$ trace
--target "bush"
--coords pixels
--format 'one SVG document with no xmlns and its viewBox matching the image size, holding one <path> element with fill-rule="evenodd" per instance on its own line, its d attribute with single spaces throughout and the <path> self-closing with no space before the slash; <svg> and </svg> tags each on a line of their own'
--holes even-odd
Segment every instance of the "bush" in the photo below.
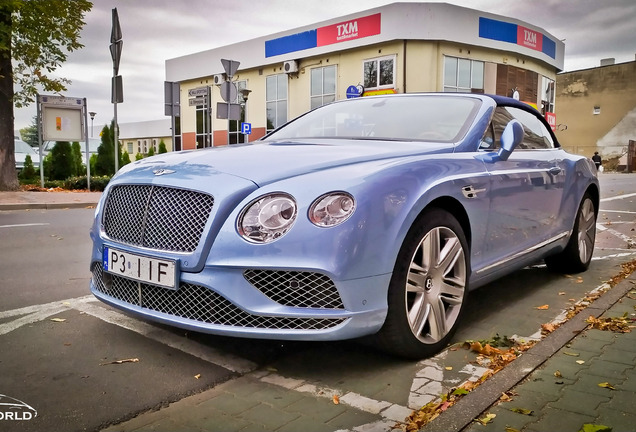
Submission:
<svg viewBox="0 0 636 432">
<path fill-rule="evenodd" d="M 20 180 L 29 180 L 37 178 L 38 174 L 35 169 L 30 155 L 27 154 L 25 158 L 24 166 L 22 170 L 18 176 Z"/>
<path fill-rule="evenodd" d="M 49 169 L 50 171 L 49 178 L 53 180 L 63 180 L 75 174 L 76 172 L 76 160 L 69 142 L 59 141 L 55 145 L 47 157 L 51 155 Z"/>
<path fill-rule="evenodd" d="M 71 177 L 64 181 L 62 186 L 64 189 L 75 190 L 83 190 L 87 189 L 87 178 L 84 174 L 84 176 Z M 109 182 L 112 176 L 91 176 L 91 191 L 103 191 Z"/>
<path fill-rule="evenodd" d="M 150 157 L 155 155 L 155 152 L 153 147 L 151 145 L 148 151 L 147 156 L 148 157 Z"/>
<path fill-rule="evenodd" d="M 163 140 L 164 139 L 160 140 L 158 153 L 160 154 L 167 153 L 167 148 Z"/>
<path fill-rule="evenodd" d="M 135 160 L 138 161 L 143 159 L 143 155 L 141 153 L 137 153 L 135 157 Z"/>
<path fill-rule="evenodd" d="M 130 157 L 127 151 L 124 151 L 121 157 L 120 166 L 121 167 L 122 167 L 130 163 L 131 163 Z"/>
</svg>

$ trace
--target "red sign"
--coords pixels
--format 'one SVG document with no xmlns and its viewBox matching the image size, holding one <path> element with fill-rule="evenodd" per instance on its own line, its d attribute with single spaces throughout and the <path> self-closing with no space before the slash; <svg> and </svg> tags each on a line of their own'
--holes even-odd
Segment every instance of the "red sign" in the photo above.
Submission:
<svg viewBox="0 0 636 432">
<path fill-rule="evenodd" d="M 323 46 L 346 41 L 381 34 L 381 14 L 378 13 L 370 16 L 362 17 L 317 29 L 317 46 Z"/>
<path fill-rule="evenodd" d="M 546 112 L 545 115 L 545 117 L 553 132 L 556 131 L 556 114 L 551 112 Z"/>
<path fill-rule="evenodd" d="M 517 30 L 517 44 L 535 50 L 542 51 L 543 39 L 543 35 L 540 33 L 518 25 Z"/>
</svg>

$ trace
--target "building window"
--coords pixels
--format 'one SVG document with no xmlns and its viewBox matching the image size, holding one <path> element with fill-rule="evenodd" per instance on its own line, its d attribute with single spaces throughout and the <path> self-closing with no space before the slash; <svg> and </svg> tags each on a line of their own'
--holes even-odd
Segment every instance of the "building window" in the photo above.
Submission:
<svg viewBox="0 0 636 432">
<path fill-rule="evenodd" d="M 484 89 L 484 62 L 445 56 L 444 59 L 444 92 L 460 92 L 483 93 Z"/>
<path fill-rule="evenodd" d="M 266 102 L 267 124 L 267 130 L 268 132 L 284 124 L 287 120 L 288 79 L 287 74 L 270 75 L 266 79 Z"/>
<path fill-rule="evenodd" d="M 139 140 L 138 139 L 138 144 L 137 153 L 142 153 L 141 145 L 141 141 Z"/>
<path fill-rule="evenodd" d="M 143 154 L 147 154 L 148 152 L 147 144 L 147 140 L 143 140 Z"/>
<path fill-rule="evenodd" d="M 247 88 L 247 81 L 244 80 L 235 82 L 237 89 L 237 98 L 231 102 L 237 103 L 241 106 L 240 119 L 238 120 L 229 120 L 229 144 L 234 144 L 243 143 L 247 142 L 248 135 L 241 134 L 241 123 L 245 121 L 246 115 L 246 103 L 244 97 L 240 91 Z"/>
<path fill-rule="evenodd" d="M 157 145 L 156 139 L 153 139 L 152 142 L 152 146 L 155 153 L 157 153 L 158 150 Z"/>
<path fill-rule="evenodd" d="M 133 153 L 133 142 L 128 142 L 127 145 L 127 151 L 129 155 Z"/>
<path fill-rule="evenodd" d="M 207 97 L 201 100 L 206 102 L 196 106 L 196 148 L 212 147 L 211 134 L 211 120 L 210 111 L 208 108 L 209 92 Z"/>
<path fill-rule="evenodd" d="M 331 66 L 315 68 L 311 70 L 311 110 L 327 103 L 335 101 L 336 85 L 336 65 Z"/>
<path fill-rule="evenodd" d="M 552 80 L 546 77 L 542 76 L 541 79 L 541 111 L 544 116 L 547 112 L 554 113 L 555 106 L 555 81 Z"/>
<path fill-rule="evenodd" d="M 364 71 L 364 89 L 370 89 L 395 88 L 395 56 L 391 56 L 389 57 L 383 57 L 364 61 L 363 67 Z"/>
</svg>

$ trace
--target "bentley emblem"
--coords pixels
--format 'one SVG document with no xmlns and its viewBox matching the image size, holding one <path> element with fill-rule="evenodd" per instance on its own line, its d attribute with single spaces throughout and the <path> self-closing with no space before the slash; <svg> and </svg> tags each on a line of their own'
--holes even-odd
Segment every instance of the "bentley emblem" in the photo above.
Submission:
<svg viewBox="0 0 636 432">
<path fill-rule="evenodd" d="M 166 169 L 156 169 L 158 170 L 154 170 L 153 172 L 155 176 L 160 176 L 162 175 L 175 173 L 177 171 Z"/>
</svg>

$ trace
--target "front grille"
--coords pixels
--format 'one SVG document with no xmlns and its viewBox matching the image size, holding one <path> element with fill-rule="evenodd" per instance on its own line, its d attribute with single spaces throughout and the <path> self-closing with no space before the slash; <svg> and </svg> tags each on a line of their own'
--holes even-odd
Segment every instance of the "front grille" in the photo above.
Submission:
<svg viewBox="0 0 636 432">
<path fill-rule="evenodd" d="M 250 314 L 236 306 L 219 294 L 205 287 L 187 283 L 181 283 L 178 290 L 172 290 L 153 285 L 137 282 L 103 272 L 101 263 L 94 263 L 92 271 L 94 285 L 97 291 L 115 299 L 150 310 L 206 323 L 237 327 L 284 330 L 321 330 L 334 327 L 342 323 L 345 319 L 337 318 L 324 318 L 320 319 L 259 316 Z"/>
<path fill-rule="evenodd" d="M 126 244 L 160 250 L 179 252 L 193 252 L 197 248 L 214 203 L 214 198 L 208 194 L 182 189 L 145 185 L 120 185 L 112 188 L 108 195 L 104 210 L 103 222 L 105 232 L 110 239 Z"/>
<path fill-rule="evenodd" d="M 244 272 L 245 279 L 271 299 L 283 305 L 309 308 L 344 309 L 344 305 L 334 284 L 329 277 L 318 273 L 294 271 L 282 271 L 249 269 Z"/>
</svg>

